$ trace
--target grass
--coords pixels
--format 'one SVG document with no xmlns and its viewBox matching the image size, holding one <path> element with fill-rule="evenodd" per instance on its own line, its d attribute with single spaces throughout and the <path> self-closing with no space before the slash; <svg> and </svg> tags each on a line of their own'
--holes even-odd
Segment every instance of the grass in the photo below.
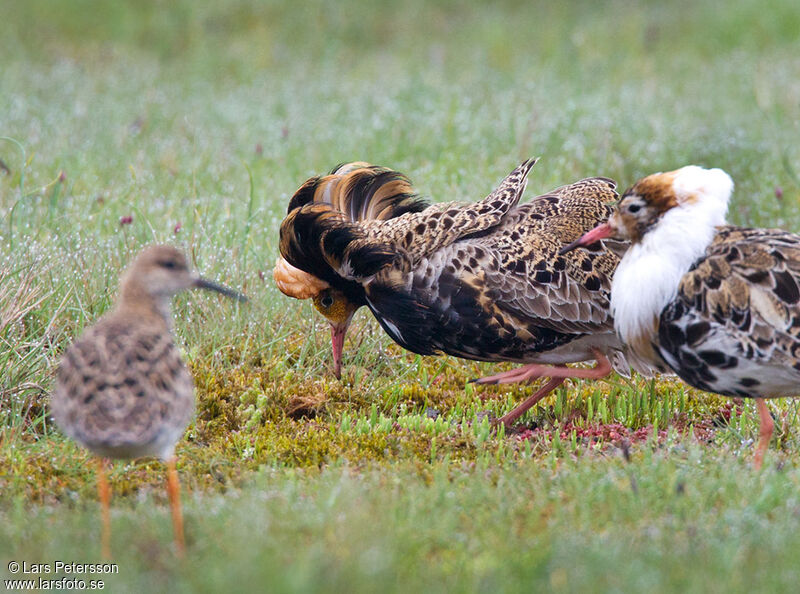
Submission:
<svg viewBox="0 0 800 594">
<path fill-rule="evenodd" d="M 794 467 L 754 474 L 743 459 L 724 454 L 708 465 L 704 446 L 668 441 L 662 447 L 625 461 L 619 456 L 590 455 L 588 460 L 546 456 L 541 459 L 522 459 L 499 466 L 488 456 L 464 465 L 402 463 L 363 467 L 335 464 L 325 470 L 270 467 L 251 476 L 247 490 L 196 497 L 186 499 L 190 560 L 179 565 L 163 550 L 171 535 L 164 508 L 154 509 L 146 502 L 134 501 L 113 513 L 120 574 L 106 578 L 115 591 L 166 591 L 213 592 L 232 588 L 276 591 L 464 591 L 507 592 L 537 590 L 771 591 L 789 589 L 798 577 L 794 556 L 800 524 L 796 494 L 800 477 Z M 27 511 L 16 509 L 7 514 L 12 523 L 28 523 L 30 536 L 15 547 L 16 558 L 57 559 L 65 550 L 81 550 L 97 558 L 96 509 L 82 504 L 68 515 L 43 507 L 31 527 Z M 197 559 L 216 560 L 201 566 Z"/>
<path fill-rule="evenodd" d="M 279 591 L 403 591 L 636 590 L 671 591 L 773 590 L 796 583 L 798 420 L 794 402 L 771 403 L 779 427 L 761 475 L 749 466 L 757 426 L 754 408 L 692 391 L 676 381 L 612 378 L 605 382 L 569 384 L 523 418 L 518 432 L 492 433 L 487 416 L 506 412 L 528 388 L 475 388 L 465 382 L 498 367 L 448 358 L 421 358 L 397 348 L 365 312 L 358 313 L 346 345 L 344 382 L 331 377 L 328 330 L 309 305 L 285 299 L 270 282 L 279 225 L 290 195 L 305 178 L 347 160 L 364 159 L 405 171 L 432 200 L 479 199 L 523 158 L 540 155 L 527 192 L 531 195 L 587 175 L 613 176 L 623 187 L 644 174 L 692 163 L 725 168 L 737 182 L 730 218 L 735 223 L 800 229 L 800 10 L 789 0 L 764 5 L 755 1 L 646 3 L 401 3 L 109 2 L 33 0 L 8 7 L 0 26 L 0 341 L 0 559 L 95 561 L 100 554 L 91 458 L 51 427 L 46 401 L 61 351 L 112 304 L 118 272 L 142 245 L 157 241 L 178 243 L 203 273 L 246 291 L 252 302 L 244 309 L 195 293 L 175 300 L 176 328 L 197 385 L 198 416 L 177 449 L 187 515 L 188 556 L 177 564 L 171 550 L 161 464 L 147 461 L 113 466 L 114 551 L 121 573 L 108 579 L 114 591 L 212 591 L 231 586 Z"/>
</svg>

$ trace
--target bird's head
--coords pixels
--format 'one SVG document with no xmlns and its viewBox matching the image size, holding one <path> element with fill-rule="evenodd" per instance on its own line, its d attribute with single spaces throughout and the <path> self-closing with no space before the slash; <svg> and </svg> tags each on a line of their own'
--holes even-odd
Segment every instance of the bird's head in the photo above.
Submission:
<svg viewBox="0 0 800 594">
<path fill-rule="evenodd" d="M 706 169 L 696 166 L 687 166 L 674 171 L 654 174 L 641 179 L 623 194 L 609 220 L 593 229 L 562 249 L 562 254 L 581 246 L 588 246 L 604 238 L 625 239 L 637 244 L 652 230 L 664 222 L 665 216 L 673 210 L 690 211 L 697 224 L 716 226 L 724 224 L 729 201 L 733 188 L 733 182 L 728 174 L 720 169 Z"/>
<path fill-rule="evenodd" d="M 344 340 L 352 318 L 359 306 L 348 299 L 340 290 L 328 287 L 313 297 L 313 306 L 328 320 L 331 331 L 331 338 L 334 363 L 334 372 L 337 378 L 341 378 L 342 355 Z"/>
<path fill-rule="evenodd" d="M 326 319 L 330 325 L 335 374 L 337 378 L 341 377 L 342 354 L 344 339 L 353 316 L 359 305 L 350 300 L 342 291 L 332 287 L 326 282 L 289 264 L 284 258 L 279 257 L 273 271 L 273 277 L 280 291 L 288 296 L 300 299 L 311 299 L 314 306 Z"/>
<path fill-rule="evenodd" d="M 192 271 L 183 252 L 172 246 L 164 245 L 153 245 L 145 248 L 140 252 L 122 276 L 120 283 L 120 306 L 139 308 L 144 307 L 149 308 L 153 306 L 165 316 L 168 311 L 168 302 L 171 297 L 183 290 L 191 288 L 200 288 L 215 291 L 227 297 L 242 301 L 248 301 L 245 296 L 229 288 L 213 282 L 198 275 Z"/>
<path fill-rule="evenodd" d="M 240 301 L 248 301 L 245 296 L 227 287 L 217 284 L 194 273 L 190 268 L 184 253 L 172 246 L 164 245 L 155 245 L 144 248 L 135 259 L 126 272 L 123 278 L 123 284 L 136 284 L 148 294 L 154 297 L 170 297 L 185 289 L 196 288 L 211 290 Z"/>
</svg>

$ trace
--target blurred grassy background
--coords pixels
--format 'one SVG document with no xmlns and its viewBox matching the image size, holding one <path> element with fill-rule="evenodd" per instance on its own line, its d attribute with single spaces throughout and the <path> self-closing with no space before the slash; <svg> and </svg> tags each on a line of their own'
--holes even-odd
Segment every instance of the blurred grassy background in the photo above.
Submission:
<svg viewBox="0 0 800 594">
<path fill-rule="evenodd" d="M 490 434 L 481 413 L 506 411 L 526 389 L 471 390 L 464 382 L 494 367 L 451 359 L 417 358 L 394 347 L 366 312 L 358 315 L 345 350 L 345 382 L 331 379 L 327 330 L 309 306 L 283 298 L 270 282 L 279 226 L 289 197 L 304 179 L 348 160 L 366 160 L 402 170 L 433 200 L 480 199 L 524 157 L 542 156 L 530 179 L 529 195 L 590 175 L 608 175 L 626 186 L 642 175 L 691 163 L 725 168 L 736 182 L 731 221 L 800 230 L 800 9 L 795 0 L 718 2 L 345 2 L 165 1 L 113 2 L 31 0 L 4 5 L 0 19 L 0 305 L 0 509 L 3 559 L 38 550 L 19 544 L 35 527 L 41 547 L 51 525 L 64 532 L 43 554 L 98 554 L 93 531 L 94 495 L 85 455 L 50 430 L 45 402 L 63 346 L 111 305 L 119 270 L 142 245 L 155 241 L 178 242 L 204 273 L 248 292 L 253 302 L 244 310 L 198 294 L 176 300 L 177 330 L 198 383 L 198 419 L 179 449 L 192 548 L 186 565 L 151 568 L 153 558 L 169 557 L 158 463 L 120 464 L 112 475 L 120 533 L 116 548 L 131 571 L 116 587 L 133 590 L 151 583 L 165 590 L 176 576 L 187 590 L 228 579 L 235 560 L 275 556 L 277 542 L 288 552 L 266 565 L 280 590 L 312 589 L 327 584 L 309 542 L 326 541 L 346 555 L 334 589 L 371 589 L 371 576 L 399 575 L 393 589 L 465 575 L 484 577 L 454 582 L 456 589 L 498 591 L 534 584 L 555 589 L 712 589 L 733 586 L 697 567 L 674 572 L 699 557 L 716 571 L 730 571 L 727 558 L 765 563 L 774 586 L 790 583 L 795 570 L 783 556 L 771 567 L 761 551 L 791 550 L 799 523 L 786 486 L 796 486 L 796 405 L 772 404 L 782 421 L 770 471 L 753 479 L 747 461 L 756 425 L 752 413 L 665 382 L 574 383 L 526 417 L 527 440 Z M 302 529 L 278 516 L 313 512 L 291 506 L 296 467 L 325 468 L 302 479 L 300 501 L 325 502 L 329 489 L 359 490 L 361 465 L 370 467 L 369 489 L 385 488 L 365 518 L 355 497 L 324 506 Z M 450 541 L 447 532 L 478 507 L 498 506 L 500 532 L 532 513 L 542 514 L 535 543 L 518 532 L 501 541 L 483 528 L 466 530 L 467 547 Z M 440 502 L 442 532 L 433 552 L 414 532 L 421 517 L 406 513 L 410 501 L 430 497 Z M 592 522 L 591 508 L 567 506 L 557 521 L 547 520 L 560 498 L 577 502 L 594 483 L 606 484 L 595 505 L 624 508 L 601 526 Z M 385 569 L 374 574 L 362 539 L 380 512 L 385 502 L 387 538 L 370 541 Z M 512 505 L 504 506 L 505 491 L 486 468 L 504 475 L 535 472 Z M 253 529 L 245 519 L 263 499 L 280 501 L 255 515 L 274 531 L 245 553 Z M 626 562 L 649 539 L 655 524 L 660 535 L 615 582 L 608 568 Z M 634 442 L 629 471 L 615 449 L 620 434 Z M 529 566 L 508 559 L 539 546 L 543 556 Z M 125 547 L 143 517 L 147 529 L 135 548 Z M 561 561 L 586 558 L 576 580 Z M 635 484 L 662 481 L 669 486 L 637 494 Z M 338 517 L 352 518 L 354 529 L 338 538 Z M 705 479 L 703 468 L 717 468 L 725 487 Z M 724 539 L 751 534 L 735 552 Z M 451 490 L 468 492 L 459 505 L 448 504 Z M 695 526 L 715 514 L 731 523 Z M 409 481 L 409 494 L 397 494 L 394 481 Z M 642 441 L 635 432 L 655 430 L 660 437 Z M 219 549 L 201 542 L 224 533 Z M 604 483 L 608 474 L 634 477 Z"/>
</svg>

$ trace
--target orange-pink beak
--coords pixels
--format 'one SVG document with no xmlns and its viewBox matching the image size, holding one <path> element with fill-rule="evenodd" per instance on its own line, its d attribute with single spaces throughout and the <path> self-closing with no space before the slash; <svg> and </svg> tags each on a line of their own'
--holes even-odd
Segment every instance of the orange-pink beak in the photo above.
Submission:
<svg viewBox="0 0 800 594">
<path fill-rule="evenodd" d="M 345 338 L 355 310 L 354 308 L 343 322 L 336 323 L 329 321 L 331 332 L 332 351 L 334 363 L 334 373 L 337 379 L 341 379 L 342 361 L 343 346 Z"/>
<path fill-rule="evenodd" d="M 559 251 L 559 255 L 565 254 L 579 247 L 590 245 L 600 240 L 614 236 L 614 231 L 609 222 L 606 222 L 589 231 L 576 240 L 565 246 Z"/>
<path fill-rule="evenodd" d="M 343 345 L 350 320 L 348 319 L 345 323 L 341 324 L 330 323 L 331 332 L 332 348 L 334 363 L 334 373 L 337 379 L 341 379 L 342 357 Z"/>
</svg>

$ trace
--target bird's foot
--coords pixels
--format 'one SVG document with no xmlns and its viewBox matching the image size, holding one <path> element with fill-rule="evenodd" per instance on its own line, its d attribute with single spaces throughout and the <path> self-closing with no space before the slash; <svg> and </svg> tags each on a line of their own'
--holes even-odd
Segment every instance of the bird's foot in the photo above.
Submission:
<svg viewBox="0 0 800 594">
<path fill-rule="evenodd" d="M 492 385 L 525 382 L 530 382 L 547 374 L 552 369 L 545 366 L 537 364 L 530 364 L 528 365 L 490 376 L 470 380 L 471 383 L 482 385 Z"/>
<path fill-rule="evenodd" d="M 524 382 L 529 382 L 542 377 L 569 379 L 599 379 L 608 375 L 613 370 L 610 361 L 601 351 L 594 349 L 593 353 L 596 359 L 596 365 L 591 368 L 570 368 L 564 365 L 558 365 L 550 366 L 533 363 L 498 374 L 471 380 L 472 384 L 489 385 Z"/>
</svg>

